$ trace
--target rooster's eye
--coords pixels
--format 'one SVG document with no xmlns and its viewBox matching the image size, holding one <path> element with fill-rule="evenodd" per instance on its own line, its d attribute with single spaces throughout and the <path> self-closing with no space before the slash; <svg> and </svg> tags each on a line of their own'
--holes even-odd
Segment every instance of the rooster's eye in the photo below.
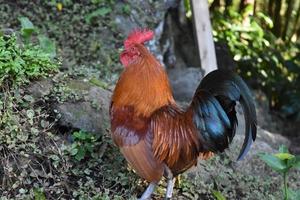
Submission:
<svg viewBox="0 0 300 200">
<path fill-rule="evenodd" d="M 140 54 L 137 48 L 135 47 L 131 47 L 130 49 L 130 53 L 134 55 L 140 55 Z"/>
</svg>

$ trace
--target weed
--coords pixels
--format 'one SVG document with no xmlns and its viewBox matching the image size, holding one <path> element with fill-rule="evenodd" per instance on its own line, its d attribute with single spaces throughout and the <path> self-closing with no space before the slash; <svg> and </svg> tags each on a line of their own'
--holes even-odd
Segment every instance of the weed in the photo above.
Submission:
<svg viewBox="0 0 300 200">
<path fill-rule="evenodd" d="M 289 153 L 287 147 L 283 146 L 282 145 L 279 149 L 279 153 L 275 154 L 271 154 L 263 153 L 259 154 L 260 159 L 261 159 L 269 166 L 274 170 L 279 173 L 283 176 L 283 182 L 284 180 L 283 186 L 284 196 L 284 200 L 298 200 L 300 197 L 300 190 L 296 191 L 294 191 L 288 188 L 288 175 L 291 169 L 293 168 L 298 169 L 300 170 L 300 156 L 296 156 Z"/>
<path fill-rule="evenodd" d="M 73 137 L 74 142 L 69 150 L 70 155 L 72 155 L 77 161 L 81 161 L 82 160 L 89 155 L 93 156 L 95 144 L 98 138 L 100 137 L 81 130 L 79 131 L 77 131 L 72 134 L 72 139 Z"/>
</svg>

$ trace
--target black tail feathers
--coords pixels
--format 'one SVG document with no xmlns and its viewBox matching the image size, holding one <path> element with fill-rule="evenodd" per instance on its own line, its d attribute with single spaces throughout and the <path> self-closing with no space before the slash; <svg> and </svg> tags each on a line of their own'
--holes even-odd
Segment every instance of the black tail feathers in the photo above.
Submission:
<svg viewBox="0 0 300 200">
<path fill-rule="evenodd" d="M 236 102 L 240 102 L 243 109 L 245 121 L 245 137 L 243 145 L 237 160 L 243 159 L 249 150 L 252 143 L 256 137 L 256 126 L 257 122 L 256 117 L 256 113 L 254 101 L 251 93 L 245 82 L 236 74 L 232 72 L 224 70 L 215 70 L 204 77 L 197 89 L 194 96 L 190 109 L 192 109 L 194 114 L 193 117 L 194 122 L 199 132 L 200 139 L 204 145 L 204 149 L 215 152 L 221 152 L 227 148 L 235 135 L 236 127 L 238 123 L 235 108 Z"/>
</svg>

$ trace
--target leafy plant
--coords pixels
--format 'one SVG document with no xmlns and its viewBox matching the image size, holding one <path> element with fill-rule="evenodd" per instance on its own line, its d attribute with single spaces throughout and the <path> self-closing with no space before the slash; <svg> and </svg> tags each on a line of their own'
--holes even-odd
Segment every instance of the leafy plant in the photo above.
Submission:
<svg viewBox="0 0 300 200">
<path fill-rule="evenodd" d="M 81 130 L 73 133 L 72 137 L 74 141 L 74 142 L 71 146 L 70 150 L 69 151 L 72 156 L 78 161 L 80 161 L 90 154 L 91 156 L 94 152 L 95 142 L 100 138 L 90 133 Z"/>
<path fill-rule="evenodd" d="M 300 75 L 299 45 L 292 43 L 285 43 L 277 39 L 270 30 L 273 26 L 272 20 L 261 12 L 257 12 L 255 16 L 249 16 L 249 23 L 245 23 L 244 17 L 244 13 L 239 13 L 232 9 L 228 9 L 225 13 L 221 12 L 213 12 L 213 32 L 215 40 L 228 44 L 230 50 L 235 60 L 239 66 L 239 73 L 245 78 L 250 81 L 254 87 L 262 89 L 268 97 L 270 108 L 281 111 L 284 117 L 291 117 L 300 120 L 300 104 L 298 100 L 300 97 L 300 92 L 299 73 Z"/>
<path fill-rule="evenodd" d="M 17 39 L 15 35 L 9 36 L 0 36 L 0 85 L 3 85 L 4 82 L 8 82 L 10 86 L 11 85 L 18 85 L 27 82 L 31 79 L 43 76 L 55 71 L 58 69 L 58 64 L 50 58 L 49 54 L 42 49 L 38 46 L 32 45 L 28 45 L 24 47 L 17 43 Z"/>
<path fill-rule="evenodd" d="M 19 20 L 21 23 L 21 35 L 22 35 L 24 39 L 25 45 L 29 45 L 29 46 L 33 44 L 32 41 L 32 37 L 34 33 L 38 33 L 39 32 L 38 28 L 34 26 L 32 22 L 26 17 L 20 17 Z M 54 42 L 44 35 L 40 34 L 37 35 L 38 38 L 40 49 L 44 51 L 44 53 L 48 54 L 50 58 L 52 58 L 53 59 L 56 55 L 56 47 Z"/>
<path fill-rule="evenodd" d="M 283 146 L 282 145 L 279 149 L 279 153 L 274 154 L 270 154 L 264 153 L 259 154 L 260 159 L 261 159 L 269 166 L 274 170 L 282 174 L 284 183 L 283 182 L 284 199 L 287 200 L 291 199 L 292 200 L 296 200 L 300 198 L 300 190 L 296 191 L 294 191 L 288 188 L 288 175 L 291 169 L 293 168 L 298 169 L 300 170 L 300 156 L 296 156 L 289 153 L 287 147 Z"/>
</svg>

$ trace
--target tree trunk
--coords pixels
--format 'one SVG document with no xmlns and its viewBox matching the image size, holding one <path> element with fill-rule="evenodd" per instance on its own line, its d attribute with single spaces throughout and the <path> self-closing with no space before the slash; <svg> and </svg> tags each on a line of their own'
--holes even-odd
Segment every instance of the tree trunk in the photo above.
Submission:
<svg viewBox="0 0 300 200">
<path fill-rule="evenodd" d="M 217 69 L 217 63 L 216 59 L 215 48 L 213 38 L 209 12 L 209 8 L 207 0 L 191 0 L 192 3 L 193 19 L 197 41 L 199 52 L 202 70 L 203 68 L 206 74 L 216 69 Z"/>
<path fill-rule="evenodd" d="M 296 34 L 299 21 L 300 17 L 300 5 L 299 3 L 298 7 L 294 22 L 293 24 L 291 34 L 290 32 L 288 39 L 289 37 L 289 41 L 291 40 L 294 34 Z"/>
<path fill-rule="evenodd" d="M 273 21 L 274 19 L 274 4 L 275 0 L 269 0 L 268 5 L 268 14 Z"/>
<path fill-rule="evenodd" d="M 242 12 L 246 6 L 247 4 L 247 0 L 241 0 L 240 4 L 239 5 L 239 12 Z"/>
<path fill-rule="evenodd" d="M 256 14 L 257 5 L 257 1 L 254 1 L 253 6 L 253 16 L 257 15 Z"/>
<path fill-rule="evenodd" d="M 299 26 L 296 33 L 297 39 L 298 43 L 300 38 L 300 36 L 299 38 L 300 34 L 300 28 Z"/>
<path fill-rule="evenodd" d="M 282 34 L 282 39 L 285 40 L 287 39 L 286 35 L 287 36 L 288 27 L 291 17 L 293 9 L 294 4 L 294 0 L 289 0 L 287 1 L 288 5 L 285 15 L 285 21 L 284 28 Z"/>
<path fill-rule="evenodd" d="M 282 0 L 276 0 L 275 7 L 274 18 L 273 23 L 274 21 L 273 33 L 276 35 L 274 36 L 280 37 L 281 35 L 281 17 L 280 13 L 282 5 Z"/>
</svg>

